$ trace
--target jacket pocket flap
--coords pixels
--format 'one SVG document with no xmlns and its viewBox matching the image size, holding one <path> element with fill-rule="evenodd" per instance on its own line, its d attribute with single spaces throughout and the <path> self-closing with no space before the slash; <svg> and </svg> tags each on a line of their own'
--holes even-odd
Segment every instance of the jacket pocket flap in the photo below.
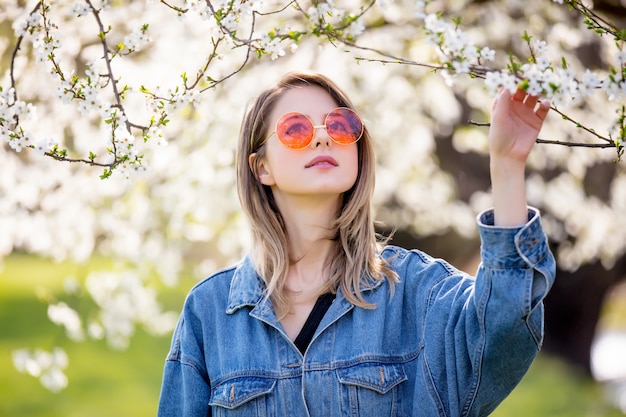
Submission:
<svg viewBox="0 0 626 417">
<path fill-rule="evenodd" d="M 276 383 L 275 379 L 252 377 L 242 377 L 229 380 L 219 385 L 211 388 L 211 397 L 209 405 L 214 406 L 221 406 L 230 409 L 236 408 L 257 397 L 265 395 L 269 393 L 273 390 Z"/>
<path fill-rule="evenodd" d="M 407 379 L 403 366 L 400 364 L 390 364 L 368 363 L 340 369 L 338 371 L 338 377 L 340 382 L 347 385 L 354 385 L 368 388 L 382 394 L 384 394 L 397 385 Z"/>
</svg>

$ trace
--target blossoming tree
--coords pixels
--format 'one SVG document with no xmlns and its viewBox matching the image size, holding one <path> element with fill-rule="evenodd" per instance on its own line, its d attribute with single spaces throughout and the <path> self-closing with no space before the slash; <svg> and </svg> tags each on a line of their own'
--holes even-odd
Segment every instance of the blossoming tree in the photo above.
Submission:
<svg viewBox="0 0 626 417">
<path fill-rule="evenodd" d="M 199 277 L 239 257 L 249 242 L 234 190 L 234 153 L 238 127 L 247 101 L 289 69 L 312 68 L 329 74 L 351 92 L 377 142 L 379 169 L 375 203 L 379 220 L 426 235 L 452 230 L 469 239 L 475 235 L 474 214 L 489 203 L 487 188 L 464 190 L 458 175 L 444 169 L 437 151 L 445 142 L 464 155 L 486 155 L 486 124 L 492 95 L 498 88 L 522 89 L 551 98 L 553 111 L 529 163 L 529 201 L 545 210 L 545 228 L 557 244 L 560 267 L 573 272 L 585 263 L 601 261 L 609 267 L 626 252 L 626 225 L 622 212 L 626 203 L 626 175 L 620 162 L 626 133 L 626 67 L 625 32 L 579 0 L 508 2 L 376 0 L 297 1 L 265 0 L 176 0 L 115 2 L 104 0 L 46 0 L 0 4 L 4 26 L 12 21 L 12 33 L 0 38 L 3 53 L 0 101 L 1 173 L 0 258 L 18 249 L 49 257 L 84 262 L 96 252 L 123 261 L 125 268 L 91 273 L 84 282 L 69 282 L 69 292 L 82 285 L 100 310 L 88 320 L 60 298 L 50 299 L 49 319 L 66 328 L 68 339 L 106 338 L 113 347 L 125 348 L 138 324 L 156 333 L 170 333 L 178 313 L 162 311 L 150 280 L 154 276 L 173 286 L 184 264 L 194 266 Z M 15 352 L 17 368 L 38 377 L 51 390 L 61 390 L 67 383 L 62 371 L 69 361 L 60 347 L 52 352 Z M 615 169 L 606 185 L 611 191 L 604 200 L 584 190 L 583 183 L 591 166 L 610 162 Z M 581 58 L 582 51 L 590 52 L 591 59 Z"/>
</svg>

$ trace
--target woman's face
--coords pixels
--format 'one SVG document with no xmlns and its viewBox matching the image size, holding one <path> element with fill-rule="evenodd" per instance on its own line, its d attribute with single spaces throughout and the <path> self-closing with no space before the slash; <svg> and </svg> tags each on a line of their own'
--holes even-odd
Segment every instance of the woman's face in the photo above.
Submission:
<svg viewBox="0 0 626 417">
<path fill-rule="evenodd" d="M 293 150 L 282 145 L 274 132 L 266 143 L 266 153 L 258 176 L 262 183 L 271 187 L 275 196 L 284 195 L 318 197 L 340 196 L 354 185 L 358 174 L 358 152 L 357 143 L 342 145 L 335 143 L 328 135 L 325 128 L 315 129 L 314 137 L 308 146 L 300 150 Z M 277 101 L 269 119 L 270 133 L 274 130 L 278 119 L 286 113 L 299 112 L 309 117 L 315 126 L 322 125 L 327 114 L 338 106 L 328 93 L 318 86 L 300 86 L 286 90 Z"/>
</svg>

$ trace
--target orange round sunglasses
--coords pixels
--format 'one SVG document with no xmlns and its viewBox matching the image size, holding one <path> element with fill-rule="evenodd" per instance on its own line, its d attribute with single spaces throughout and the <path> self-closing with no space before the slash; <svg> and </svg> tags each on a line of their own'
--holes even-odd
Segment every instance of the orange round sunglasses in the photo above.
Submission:
<svg viewBox="0 0 626 417">
<path fill-rule="evenodd" d="M 280 117 L 274 131 L 258 146 L 262 145 L 275 133 L 280 142 L 288 148 L 298 150 L 306 148 L 311 142 L 314 136 L 315 129 L 325 128 L 328 135 L 335 143 L 342 145 L 348 145 L 357 142 L 361 137 L 364 129 L 363 124 L 359 116 L 351 109 L 344 107 L 338 107 L 327 114 L 323 125 L 315 125 L 308 116 L 298 112 L 293 112 L 287 113 Z"/>
</svg>

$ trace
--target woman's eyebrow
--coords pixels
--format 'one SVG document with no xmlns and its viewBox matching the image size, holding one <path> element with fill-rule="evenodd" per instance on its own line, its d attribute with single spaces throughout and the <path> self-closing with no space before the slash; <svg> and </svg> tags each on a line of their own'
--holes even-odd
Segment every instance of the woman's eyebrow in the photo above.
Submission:
<svg viewBox="0 0 626 417">
<path fill-rule="evenodd" d="M 286 118 L 285 121 L 289 121 L 293 119 L 298 119 L 303 117 L 311 119 L 310 118 L 310 117 L 302 113 L 296 112 L 292 112 L 294 113 L 290 113 L 289 117 Z"/>
</svg>

